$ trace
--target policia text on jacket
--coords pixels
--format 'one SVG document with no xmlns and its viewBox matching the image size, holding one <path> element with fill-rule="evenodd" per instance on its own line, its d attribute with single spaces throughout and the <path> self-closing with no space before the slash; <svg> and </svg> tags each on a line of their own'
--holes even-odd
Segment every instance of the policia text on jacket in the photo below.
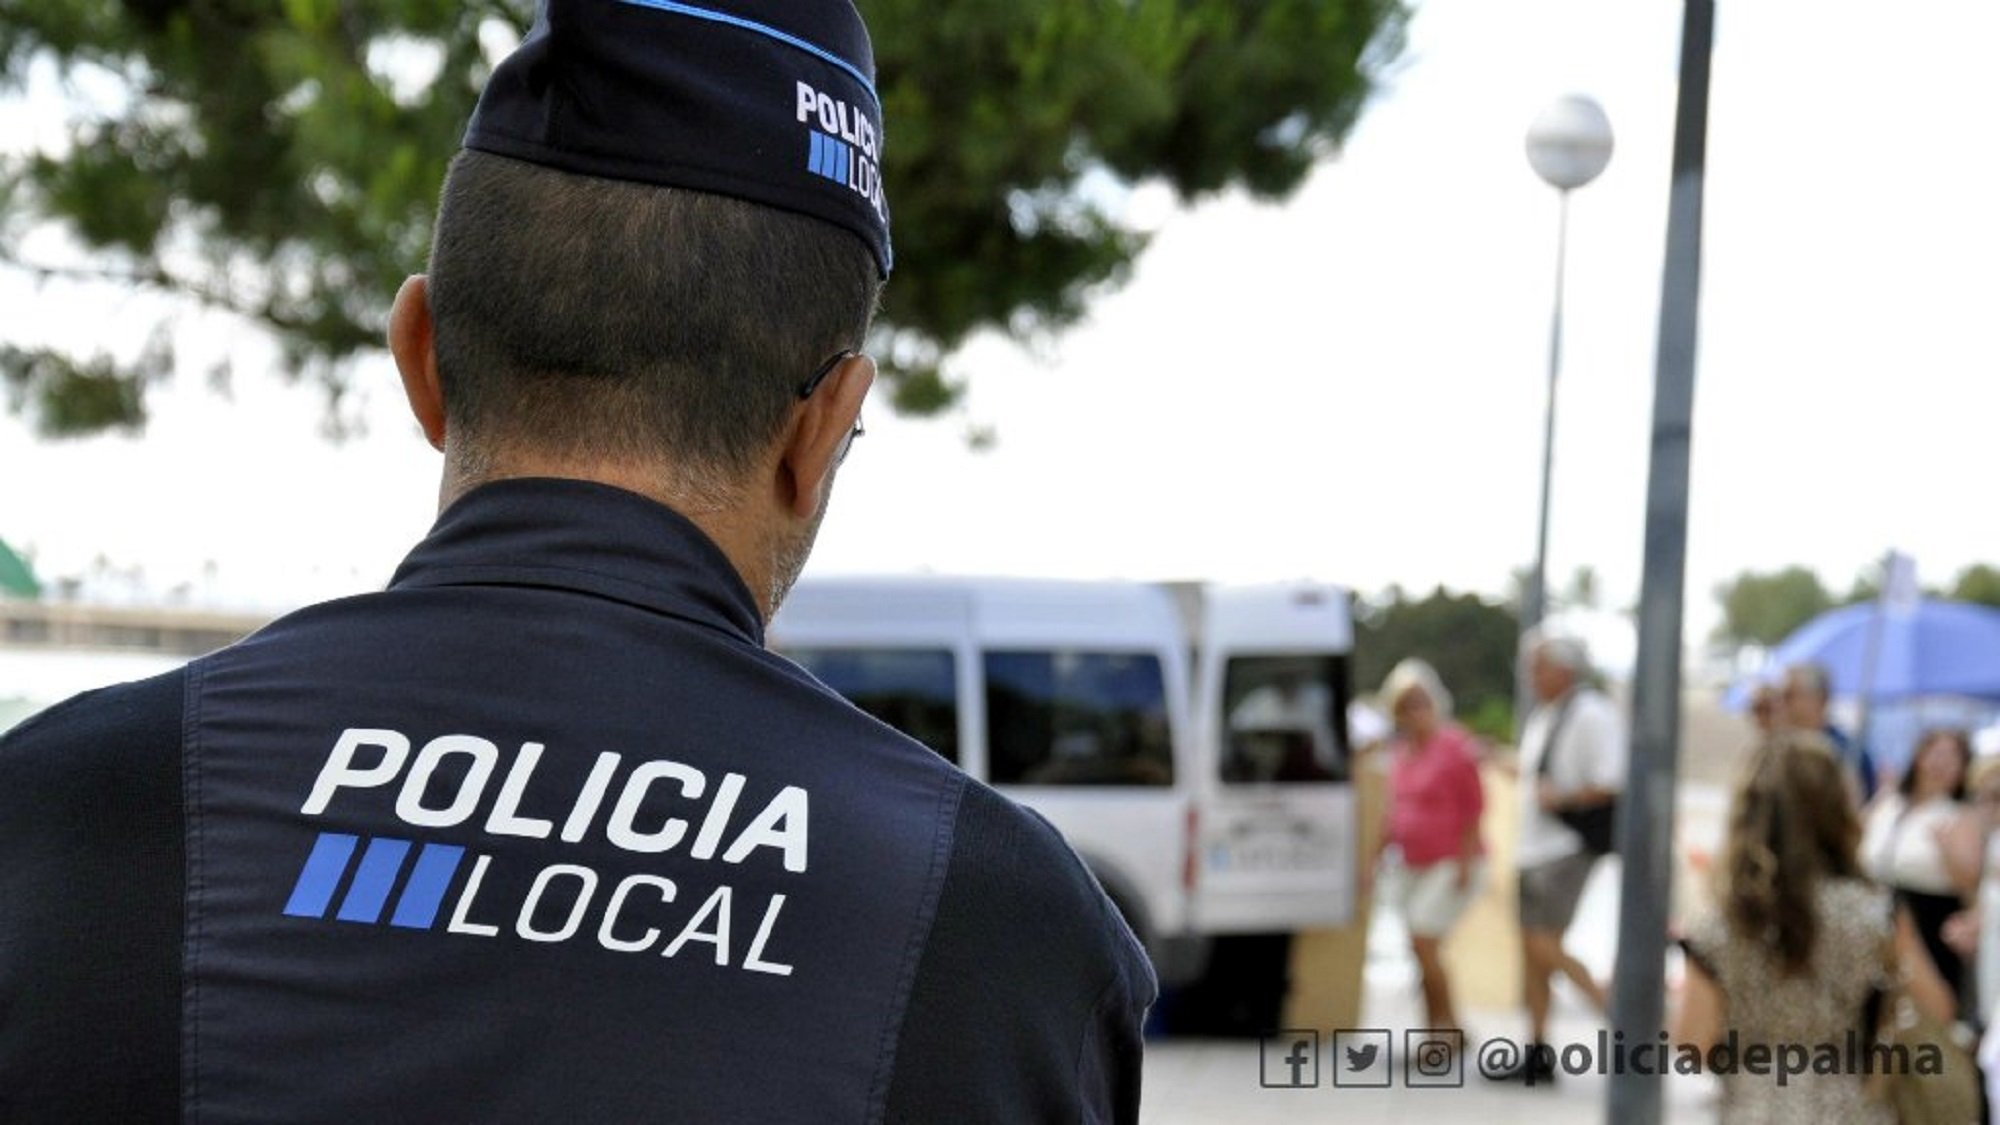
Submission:
<svg viewBox="0 0 2000 1125">
<path fill-rule="evenodd" d="M 527 741 L 514 753 L 489 800 L 503 754 L 493 741 L 466 733 L 435 736 L 412 757 L 410 737 L 396 730 L 349 728 L 339 734 L 300 811 L 307 816 L 327 817 L 337 804 L 394 799 L 394 816 L 417 830 L 459 827 L 483 814 L 484 834 L 578 843 L 595 832 L 615 847 L 642 857 L 682 849 L 689 858 L 731 865 L 764 861 L 803 876 L 808 866 L 809 797 L 804 787 L 783 786 L 752 816 L 738 815 L 749 778 L 729 771 L 713 788 L 703 770 L 672 760 L 646 760 L 627 768 L 621 753 L 601 751 L 579 790 L 563 794 L 533 785 L 544 744 Z M 519 900 L 484 902 L 481 893 L 495 856 L 456 845 L 322 831 L 312 842 L 283 913 L 324 920 L 342 880 L 354 871 L 333 920 L 377 924 L 401 884 L 388 925 L 427 931 L 437 926 L 445 894 L 463 864 L 471 864 L 443 929 L 448 934 L 492 938 L 508 932 L 523 940 L 556 944 L 582 937 L 612 951 L 678 957 L 690 944 L 702 946 L 718 967 L 734 964 L 747 971 L 790 976 L 793 966 L 766 959 L 787 896 L 781 892 L 739 907 L 730 884 L 693 888 L 647 870 L 615 872 L 567 862 L 544 865 Z M 759 919 L 739 962 L 731 960 L 738 911 Z M 676 804 L 686 815 L 660 815 L 662 803 Z"/>
</svg>

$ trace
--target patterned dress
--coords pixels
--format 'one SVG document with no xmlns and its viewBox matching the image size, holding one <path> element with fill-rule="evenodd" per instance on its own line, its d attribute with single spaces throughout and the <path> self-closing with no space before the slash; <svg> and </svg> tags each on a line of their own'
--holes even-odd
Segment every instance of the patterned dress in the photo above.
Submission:
<svg viewBox="0 0 2000 1125">
<path fill-rule="evenodd" d="M 1890 901 L 1885 891 L 1859 880 L 1823 880 L 1818 892 L 1819 928 L 1807 969 L 1796 976 L 1787 974 L 1768 947 L 1735 934 L 1719 911 L 1692 925 L 1684 948 L 1714 978 L 1724 999 L 1722 1035 L 1734 1034 L 1739 1057 L 1753 1044 L 1766 1044 L 1768 1051 L 1795 1044 L 1811 1052 L 1831 1048 L 1848 1058 L 1850 1032 L 1859 1034 L 1863 1005 L 1880 975 L 1883 947 L 1890 934 Z M 1863 1092 L 1864 1077 L 1853 1072 L 1793 1074 L 1780 1087 L 1774 1063 L 1763 1075 L 1748 1073 L 1743 1066 L 1721 1077 L 1720 1121 L 1728 1125 L 1893 1125 L 1895 1118 L 1889 1106 L 1870 1100 Z"/>
</svg>

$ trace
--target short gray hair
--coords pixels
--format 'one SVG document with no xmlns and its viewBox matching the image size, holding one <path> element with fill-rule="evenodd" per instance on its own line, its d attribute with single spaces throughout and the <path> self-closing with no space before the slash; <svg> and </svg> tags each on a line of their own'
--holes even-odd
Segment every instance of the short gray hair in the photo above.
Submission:
<svg viewBox="0 0 2000 1125">
<path fill-rule="evenodd" d="M 1587 677 L 1591 670 L 1588 648 L 1580 638 L 1561 634 L 1532 632 L 1524 648 L 1525 654 L 1531 657 L 1538 654 L 1544 659 L 1555 665 L 1571 672 L 1579 678 Z"/>
<path fill-rule="evenodd" d="M 1830 670 L 1823 664 L 1815 662 L 1802 662 L 1788 666 L 1786 670 L 1787 679 L 1795 679 L 1809 687 L 1821 700 L 1830 699 L 1832 691 Z"/>
</svg>

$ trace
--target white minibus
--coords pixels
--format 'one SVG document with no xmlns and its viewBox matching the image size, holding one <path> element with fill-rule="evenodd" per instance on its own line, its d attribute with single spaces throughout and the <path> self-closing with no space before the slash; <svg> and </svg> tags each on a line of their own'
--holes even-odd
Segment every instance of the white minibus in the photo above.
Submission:
<svg viewBox="0 0 2000 1125">
<path fill-rule="evenodd" d="M 770 627 L 770 644 L 864 709 L 1051 820 L 1084 859 L 1150 951 L 1166 984 L 1190 982 L 1206 968 L 1207 939 L 1224 934 L 1271 934 L 1347 923 L 1354 910 L 1356 810 L 1346 726 L 1352 632 L 1346 591 L 1307 583 L 1253 586 L 910 577 L 805 579 L 796 587 Z"/>
</svg>

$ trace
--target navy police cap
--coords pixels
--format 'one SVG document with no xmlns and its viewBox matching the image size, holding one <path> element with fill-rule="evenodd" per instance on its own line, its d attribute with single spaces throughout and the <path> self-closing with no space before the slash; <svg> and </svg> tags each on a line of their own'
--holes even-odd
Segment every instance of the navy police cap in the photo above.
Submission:
<svg viewBox="0 0 2000 1125">
<path fill-rule="evenodd" d="M 543 0 L 537 19 L 517 50 L 499 64 L 483 92 L 467 129 L 465 147 L 591 176 L 657 184 L 726 195 L 822 219 L 851 231 L 868 243 L 885 278 L 893 265 L 887 210 L 880 174 L 883 133 L 871 46 L 865 26 L 849 0 Z"/>
</svg>

